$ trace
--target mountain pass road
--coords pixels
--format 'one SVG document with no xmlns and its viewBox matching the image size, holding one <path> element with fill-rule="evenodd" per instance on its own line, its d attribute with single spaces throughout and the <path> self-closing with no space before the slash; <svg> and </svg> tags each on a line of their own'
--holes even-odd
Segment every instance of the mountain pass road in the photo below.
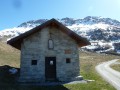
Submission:
<svg viewBox="0 0 120 90">
<path fill-rule="evenodd" d="M 111 67 L 110 69 L 110 65 L 116 63 L 117 63 L 118 59 L 116 59 L 106 62 L 104 62 L 96 66 L 96 71 L 108 82 L 118 90 L 120 90 L 120 72 L 117 71 L 112 69 Z"/>
</svg>

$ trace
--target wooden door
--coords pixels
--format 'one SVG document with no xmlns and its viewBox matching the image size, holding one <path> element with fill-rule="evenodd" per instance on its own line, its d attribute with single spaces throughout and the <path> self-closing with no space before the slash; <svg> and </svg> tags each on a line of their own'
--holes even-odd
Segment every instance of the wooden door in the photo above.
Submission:
<svg viewBox="0 0 120 90">
<path fill-rule="evenodd" d="M 45 76 L 46 80 L 53 80 L 51 81 L 56 80 L 56 57 L 45 57 Z"/>
</svg>

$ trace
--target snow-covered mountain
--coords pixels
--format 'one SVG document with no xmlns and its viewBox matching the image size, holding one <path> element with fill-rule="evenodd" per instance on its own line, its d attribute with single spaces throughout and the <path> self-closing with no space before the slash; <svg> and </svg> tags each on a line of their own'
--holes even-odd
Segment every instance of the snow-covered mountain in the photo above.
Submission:
<svg viewBox="0 0 120 90">
<path fill-rule="evenodd" d="M 69 28 L 78 34 L 82 36 L 87 38 L 88 39 L 92 42 L 92 45 L 95 49 L 97 45 L 97 48 L 98 50 L 98 47 L 108 46 L 115 49 L 114 45 L 112 44 L 116 43 L 120 43 L 120 22 L 116 20 L 109 18 L 105 18 L 92 16 L 88 16 L 82 19 L 78 19 L 68 18 L 57 19 L 58 21 L 62 23 Z M 9 29 L 1 30 L 0 33 L 0 39 L 2 40 L 3 38 L 8 39 L 12 37 L 14 37 L 20 35 L 20 34 L 25 32 L 43 23 L 47 21 L 49 19 L 41 19 L 37 20 L 33 20 L 26 22 L 25 22 L 21 24 L 17 27 L 16 27 Z M 97 43 L 97 44 L 96 46 L 95 44 Z"/>
</svg>

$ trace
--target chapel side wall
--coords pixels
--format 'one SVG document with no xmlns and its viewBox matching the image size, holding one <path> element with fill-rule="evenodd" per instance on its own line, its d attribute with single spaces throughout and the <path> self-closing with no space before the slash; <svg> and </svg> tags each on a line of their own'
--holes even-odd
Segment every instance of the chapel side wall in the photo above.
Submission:
<svg viewBox="0 0 120 90">
<path fill-rule="evenodd" d="M 36 33 L 29 37 L 25 39 L 24 40 L 21 46 L 22 46 L 21 53 L 21 72 L 20 77 L 21 81 L 26 82 L 32 82 L 45 81 L 45 62 L 44 58 L 45 58 L 44 56 L 45 52 L 44 48 L 46 47 L 44 43 L 46 43 L 47 36 L 46 38 L 45 36 L 47 35 L 47 31 L 46 33 L 44 29 L 43 32 L 40 32 Z M 31 60 L 37 60 L 37 65 L 31 65 Z"/>
<path fill-rule="evenodd" d="M 63 32 L 59 30 L 54 30 L 55 34 L 56 33 L 53 37 L 55 42 L 55 46 L 57 46 L 55 48 L 57 52 L 57 64 L 56 62 L 57 69 L 56 67 L 57 71 L 57 76 L 58 80 L 63 81 L 67 81 L 72 79 L 76 77 L 77 76 L 79 76 L 80 72 L 80 68 L 79 55 L 79 51 L 78 51 L 79 49 L 77 43 L 67 35 L 65 33 L 61 33 Z M 71 59 L 71 63 L 66 63 L 66 58 L 70 58 Z M 71 53 L 67 54 L 66 55 L 65 50 L 71 50 Z"/>
</svg>

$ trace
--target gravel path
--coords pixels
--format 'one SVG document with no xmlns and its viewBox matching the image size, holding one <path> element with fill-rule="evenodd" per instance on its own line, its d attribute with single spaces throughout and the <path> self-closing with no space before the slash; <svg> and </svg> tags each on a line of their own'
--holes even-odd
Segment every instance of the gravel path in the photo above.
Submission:
<svg viewBox="0 0 120 90">
<path fill-rule="evenodd" d="M 112 60 L 107 62 L 104 62 L 96 66 L 96 69 L 99 74 L 108 82 L 112 85 L 118 90 L 120 90 L 120 72 L 117 71 L 112 69 L 111 67 L 110 69 L 110 65 L 114 63 L 117 63 L 115 62 L 119 60 L 117 59 Z"/>
</svg>

